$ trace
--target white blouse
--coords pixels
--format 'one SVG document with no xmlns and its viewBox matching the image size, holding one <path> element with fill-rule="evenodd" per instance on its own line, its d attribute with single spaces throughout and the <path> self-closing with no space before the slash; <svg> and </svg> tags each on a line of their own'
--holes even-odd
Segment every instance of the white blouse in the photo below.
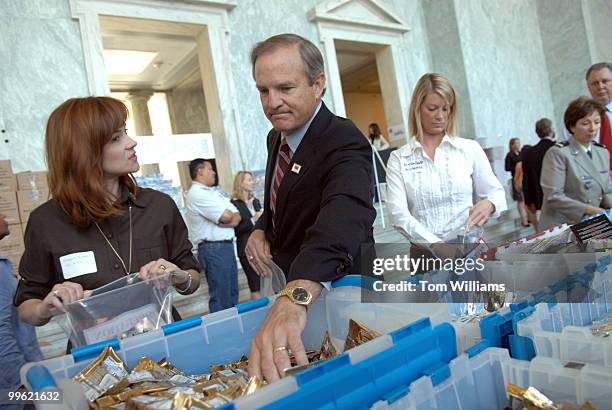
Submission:
<svg viewBox="0 0 612 410">
<path fill-rule="evenodd" d="M 492 170 L 484 151 L 476 141 L 462 138 L 445 135 L 441 143 L 436 149 L 433 162 L 424 152 L 421 145 L 414 137 L 406 145 L 391 153 L 387 166 L 387 204 L 390 209 L 392 224 L 413 243 L 427 244 L 447 240 L 447 235 L 466 224 L 470 208 L 477 202 L 483 199 L 489 199 L 495 206 L 495 213 L 491 216 L 497 216 L 507 209 L 504 189 Z"/>
<path fill-rule="evenodd" d="M 390 146 L 386 139 L 381 135 L 380 134 L 379 138 L 375 139 L 373 143 L 372 144 L 375 148 L 378 151 L 387 150 Z"/>
</svg>

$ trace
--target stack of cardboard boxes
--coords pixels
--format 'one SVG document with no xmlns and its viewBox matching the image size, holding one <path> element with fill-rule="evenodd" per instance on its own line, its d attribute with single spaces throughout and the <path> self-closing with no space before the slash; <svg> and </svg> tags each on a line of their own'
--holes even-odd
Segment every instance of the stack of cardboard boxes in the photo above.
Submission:
<svg viewBox="0 0 612 410">
<path fill-rule="evenodd" d="M 49 195 L 46 172 L 25 172 L 13 174 L 10 160 L 0 160 L 0 213 L 4 214 L 9 227 L 10 234 L 0 241 L 0 256 L 10 260 L 13 265 L 13 273 L 17 273 L 18 265 L 24 250 L 24 242 L 23 237 L 30 213 L 37 207 L 48 200 Z"/>
</svg>

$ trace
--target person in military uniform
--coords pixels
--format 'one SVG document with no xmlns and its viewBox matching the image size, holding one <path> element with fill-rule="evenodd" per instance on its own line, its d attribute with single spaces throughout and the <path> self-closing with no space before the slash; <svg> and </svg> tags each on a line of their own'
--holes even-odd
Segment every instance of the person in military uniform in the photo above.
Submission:
<svg viewBox="0 0 612 410">
<path fill-rule="evenodd" d="M 548 150 L 544 158 L 540 182 L 544 194 L 541 217 L 541 229 L 547 229 L 563 223 L 572 224 L 579 222 L 585 215 L 594 215 L 612 206 L 612 186 L 610 180 L 609 153 L 603 145 L 593 141 L 601 125 L 601 117 L 604 107 L 594 100 L 580 97 L 569 104 L 564 114 L 564 124 L 573 136 L 567 141 L 556 144 Z"/>
</svg>

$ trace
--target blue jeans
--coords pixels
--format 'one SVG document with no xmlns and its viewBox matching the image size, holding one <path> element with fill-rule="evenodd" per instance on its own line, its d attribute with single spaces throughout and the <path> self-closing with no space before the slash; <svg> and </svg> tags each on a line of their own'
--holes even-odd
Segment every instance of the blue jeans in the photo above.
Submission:
<svg viewBox="0 0 612 410">
<path fill-rule="evenodd" d="M 226 242 L 211 243 L 201 242 L 198 246 L 198 260 L 206 276 L 209 289 L 209 310 L 211 313 L 229 308 L 238 304 L 238 285 L 237 266 L 233 243 Z"/>
</svg>

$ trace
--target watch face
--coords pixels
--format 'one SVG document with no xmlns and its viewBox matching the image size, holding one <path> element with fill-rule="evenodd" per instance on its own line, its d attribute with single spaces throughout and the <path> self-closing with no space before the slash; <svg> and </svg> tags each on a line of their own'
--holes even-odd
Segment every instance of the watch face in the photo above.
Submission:
<svg viewBox="0 0 612 410">
<path fill-rule="evenodd" d="M 292 298 L 297 301 L 300 302 L 307 302 L 310 296 L 308 292 L 303 288 L 297 287 L 299 288 L 295 288 L 292 292 Z"/>
</svg>

